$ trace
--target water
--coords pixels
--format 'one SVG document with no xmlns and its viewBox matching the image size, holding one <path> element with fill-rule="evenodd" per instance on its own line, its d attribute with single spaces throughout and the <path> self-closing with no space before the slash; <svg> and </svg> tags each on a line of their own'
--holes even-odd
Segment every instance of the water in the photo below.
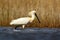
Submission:
<svg viewBox="0 0 60 40">
<path fill-rule="evenodd" d="M 23 29 L 19 28 L 21 29 L 17 28 L 16 30 L 10 27 L 9 28 L 5 27 L 0 27 L 0 40 L 60 40 L 60 29 L 56 28 L 27 28 Z"/>
</svg>

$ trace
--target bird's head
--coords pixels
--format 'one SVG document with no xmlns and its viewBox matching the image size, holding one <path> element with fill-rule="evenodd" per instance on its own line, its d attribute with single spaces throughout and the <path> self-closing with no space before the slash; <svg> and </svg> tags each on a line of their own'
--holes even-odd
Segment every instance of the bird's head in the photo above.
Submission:
<svg viewBox="0 0 60 40">
<path fill-rule="evenodd" d="M 30 12 L 29 11 L 29 16 L 33 16 L 33 19 L 35 15 L 40 24 L 40 21 L 37 15 L 35 10 L 34 10 Z"/>
<path fill-rule="evenodd" d="M 27 15 L 31 16 L 37 13 L 36 12 L 34 9 L 33 11 L 29 12 L 29 14 Z"/>
</svg>

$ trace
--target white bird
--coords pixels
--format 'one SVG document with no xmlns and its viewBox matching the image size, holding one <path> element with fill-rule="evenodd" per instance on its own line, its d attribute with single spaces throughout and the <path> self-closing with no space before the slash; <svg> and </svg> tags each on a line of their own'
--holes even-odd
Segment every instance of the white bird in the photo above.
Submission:
<svg viewBox="0 0 60 40">
<path fill-rule="evenodd" d="M 36 11 L 31 11 L 30 13 L 29 11 L 29 15 L 32 17 L 25 17 L 16 19 L 11 21 L 10 24 L 11 25 L 22 25 L 22 28 L 24 28 L 26 24 L 33 22 L 34 18 L 35 20 L 35 16 L 36 16 L 39 22 L 40 24 L 40 22 L 36 14 Z M 18 26 L 15 27 L 15 28 L 16 29 Z"/>
</svg>

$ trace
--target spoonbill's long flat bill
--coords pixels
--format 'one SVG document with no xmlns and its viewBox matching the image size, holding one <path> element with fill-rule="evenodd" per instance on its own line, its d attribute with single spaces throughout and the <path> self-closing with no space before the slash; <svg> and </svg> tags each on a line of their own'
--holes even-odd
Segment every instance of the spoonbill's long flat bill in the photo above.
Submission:
<svg viewBox="0 0 60 40">
<path fill-rule="evenodd" d="M 24 28 L 26 24 L 33 22 L 33 21 L 35 18 L 36 16 L 40 24 L 40 20 L 39 20 L 37 15 L 36 12 L 37 11 L 31 11 L 30 13 L 29 11 L 29 16 L 32 16 L 30 17 L 24 17 L 13 20 L 10 22 L 10 25 L 18 25 L 15 27 L 15 30 L 18 26 L 19 25 L 22 25 L 22 28 Z"/>
</svg>

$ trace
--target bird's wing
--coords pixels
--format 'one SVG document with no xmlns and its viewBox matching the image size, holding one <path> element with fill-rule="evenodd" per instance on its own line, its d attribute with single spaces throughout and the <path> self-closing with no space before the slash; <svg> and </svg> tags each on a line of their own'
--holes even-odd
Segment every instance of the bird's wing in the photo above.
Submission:
<svg viewBox="0 0 60 40">
<path fill-rule="evenodd" d="M 21 24 L 28 24 L 26 23 L 30 22 L 30 18 L 28 17 L 23 17 L 25 18 L 20 18 L 12 21 L 11 24 L 18 24 L 16 25 Z"/>
</svg>

